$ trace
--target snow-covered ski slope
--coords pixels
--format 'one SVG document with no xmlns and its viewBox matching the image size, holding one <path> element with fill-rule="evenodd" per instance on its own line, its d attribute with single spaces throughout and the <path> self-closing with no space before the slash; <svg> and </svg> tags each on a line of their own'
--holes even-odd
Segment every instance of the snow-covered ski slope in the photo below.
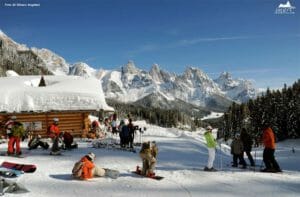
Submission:
<svg viewBox="0 0 300 197">
<path fill-rule="evenodd" d="M 32 163 L 37 165 L 37 170 L 34 174 L 27 173 L 18 178 L 14 179 L 25 186 L 31 192 L 24 194 L 6 194 L 6 196 L 38 197 L 55 196 L 131 196 L 203 196 L 207 197 L 248 196 L 280 197 L 285 196 L 299 196 L 300 192 L 300 140 L 291 140 L 278 144 L 278 148 L 275 155 L 284 172 L 276 174 L 262 173 L 249 170 L 233 169 L 229 166 L 232 158 L 226 145 L 222 145 L 222 154 L 220 149 L 217 150 L 215 165 L 219 172 L 207 172 L 201 171 L 207 162 L 207 151 L 203 142 L 202 135 L 203 131 L 194 132 L 182 131 L 175 129 L 167 129 L 149 125 L 142 122 L 137 123 L 142 127 L 148 127 L 142 137 L 142 141 L 155 140 L 159 148 L 158 161 L 156 171 L 157 175 L 164 176 L 163 180 L 159 181 L 140 177 L 129 172 L 135 169 L 137 164 L 142 165 L 137 153 L 108 149 L 98 149 L 92 148 L 90 142 L 79 141 L 79 149 L 63 152 L 63 156 L 49 156 L 49 150 L 36 149 L 38 150 L 26 150 L 26 142 L 22 143 L 23 152 L 25 152 L 26 158 L 0 157 L 0 162 L 9 161 L 23 163 Z M 87 181 L 71 180 L 71 171 L 73 164 L 85 154 L 92 151 L 96 154 L 96 164 L 108 168 L 116 169 L 120 171 L 120 176 L 118 179 L 103 178 L 97 178 Z M 262 147 L 256 150 L 256 164 L 261 165 Z M 6 144 L 0 144 L 0 151 L 6 151 Z M 134 141 L 139 142 L 140 138 L 138 133 Z M 295 153 L 291 152 L 294 147 Z"/>
</svg>

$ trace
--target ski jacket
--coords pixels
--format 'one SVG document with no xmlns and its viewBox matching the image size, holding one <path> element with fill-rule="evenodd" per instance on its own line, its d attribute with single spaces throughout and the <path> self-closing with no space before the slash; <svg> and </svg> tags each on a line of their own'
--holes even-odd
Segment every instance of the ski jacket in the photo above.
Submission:
<svg viewBox="0 0 300 197">
<path fill-rule="evenodd" d="M 20 138 L 23 136 L 25 131 L 23 126 L 22 123 L 18 122 L 15 122 L 12 127 L 11 129 L 12 135 L 12 136 Z"/>
<path fill-rule="evenodd" d="M 275 138 L 273 130 L 269 127 L 265 129 L 263 133 L 263 141 L 265 148 L 274 149 L 276 148 L 275 142 Z"/>
<path fill-rule="evenodd" d="M 239 139 L 234 139 L 231 144 L 231 154 L 238 155 L 242 154 L 244 149 L 242 141 Z"/>
<path fill-rule="evenodd" d="M 211 132 L 210 131 L 206 131 L 204 134 L 205 140 L 206 138 L 207 147 L 210 148 L 214 148 L 218 145 L 217 144 Z"/>
<path fill-rule="evenodd" d="M 245 151 L 251 151 L 253 143 L 253 141 L 251 137 L 248 133 L 242 131 L 240 137 L 241 141 L 243 142 L 244 150 Z"/>
<path fill-rule="evenodd" d="M 82 168 L 82 172 L 81 179 L 85 179 L 84 180 L 88 179 L 93 178 L 93 174 L 92 171 L 95 166 L 93 162 L 89 160 L 85 155 L 81 160 L 81 162 L 83 162 Z"/>
<path fill-rule="evenodd" d="M 59 136 L 60 132 L 59 127 L 57 125 L 53 124 L 50 126 L 49 133 L 50 138 L 54 138 Z"/>
</svg>

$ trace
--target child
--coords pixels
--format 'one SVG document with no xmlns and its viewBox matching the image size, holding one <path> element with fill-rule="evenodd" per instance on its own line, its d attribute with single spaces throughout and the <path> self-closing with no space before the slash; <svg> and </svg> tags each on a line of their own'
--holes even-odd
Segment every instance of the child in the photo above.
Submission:
<svg viewBox="0 0 300 197">
<path fill-rule="evenodd" d="M 238 132 L 235 136 L 235 137 L 231 144 L 231 153 L 233 156 L 233 163 L 232 167 L 238 167 L 238 163 L 237 160 L 239 159 L 240 162 L 243 166 L 243 168 L 246 168 L 246 163 L 243 156 L 243 152 L 244 148 L 243 149 L 243 144 L 240 138 L 240 134 Z"/>
</svg>

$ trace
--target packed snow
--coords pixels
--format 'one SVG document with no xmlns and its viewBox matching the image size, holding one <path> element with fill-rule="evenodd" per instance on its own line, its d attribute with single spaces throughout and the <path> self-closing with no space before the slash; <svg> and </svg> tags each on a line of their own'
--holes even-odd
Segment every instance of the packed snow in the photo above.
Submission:
<svg viewBox="0 0 300 197">
<path fill-rule="evenodd" d="M 26 158 L 17 158 L 1 156 L 0 162 L 7 161 L 37 165 L 37 171 L 32 174 L 28 173 L 12 179 L 26 187 L 31 192 L 18 195 L 24 197 L 71 196 L 140 196 L 209 196 L 213 197 L 242 196 L 286 197 L 299 196 L 300 190 L 300 140 L 290 140 L 279 143 L 275 155 L 277 160 L 284 173 L 264 173 L 258 172 L 259 168 L 255 171 L 248 169 L 244 170 L 229 167 L 232 160 L 228 146 L 224 144 L 217 149 L 216 158 L 213 166 L 219 170 L 218 172 L 206 172 L 202 170 L 206 164 L 207 160 L 207 151 L 204 143 L 203 136 L 204 130 L 200 130 L 195 132 L 184 131 L 173 128 L 162 128 L 157 126 L 149 125 L 144 122 L 133 122 L 146 130 L 141 136 L 137 132 L 135 142 L 146 141 L 156 141 L 159 149 L 156 174 L 165 177 L 163 180 L 159 181 L 141 177 L 131 173 L 141 162 L 138 155 L 139 147 L 136 147 L 137 153 L 111 149 L 101 148 L 97 149 L 92 147 L 91 142 L 87 142 L 81 139 L 78 139 L 79 148 L 71 151 L 64 151 L 62 156 L 49 156 L 49 150 L 36 149 L 38 150 L 27 150 L 26 141 L 22 142 L 22 148 Z M 95 178 L 88 181 L 73 180 L 71 177 L 71 171 L 74 163 L 89 152 L 94 152 L 96 156 L 95 164 L 108 168 L 116 169 L 120 171 L 120 177 L 117 179 L 103 178 Z M 263 148 L 259 147 L 254 149 L 252 153 L 255 158 L 257 165 L 261 166 L 262 152 Z M 0 144 L 0 151 L 6 151 L 7 144 Z M 6 194 L 6 196 L 19 196 L 15 194 Z M 118 139 L 117 135 L 114 138 Z"/>
<path fill-rule="evenodd" d="M 87 78 L 76 76 L 44 76 L 46 87 L 38 87 L 41 77 L 42 76 L 12 76 L 10 77 L 0 77 L 0 92 L 4 95 L 0 97 L 0 111 L 12 112 L 31 111 L 71 110 L 98 110 L 102 109 L 107 110 L 114 110 L 107 105 L 103 93 L 101 83 L 94 78 Z"/>
</svg>

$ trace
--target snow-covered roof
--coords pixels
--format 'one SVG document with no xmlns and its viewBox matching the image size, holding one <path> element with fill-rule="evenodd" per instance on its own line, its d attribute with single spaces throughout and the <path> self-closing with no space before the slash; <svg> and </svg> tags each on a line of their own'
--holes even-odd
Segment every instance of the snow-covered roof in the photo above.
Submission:
<svg viewBox="0 0 300 197">
<path fill-rule="evenodd" d="M 10 112 L 33 111 L 48 111 L 57 110 L 61 111 L 68 110 L 113 110 L 113 108 L 107 105 L 102 89 L 101 82 L 94 78 L 87 78 L 76 76 L 44 76 L 46 87 L 38 87 L 41 77 L 42 76 L 13 76 L 9 77 L 0 77 L 0 90 L 1 94 L 0 99 L 0 111 Z"/>
</svg>

